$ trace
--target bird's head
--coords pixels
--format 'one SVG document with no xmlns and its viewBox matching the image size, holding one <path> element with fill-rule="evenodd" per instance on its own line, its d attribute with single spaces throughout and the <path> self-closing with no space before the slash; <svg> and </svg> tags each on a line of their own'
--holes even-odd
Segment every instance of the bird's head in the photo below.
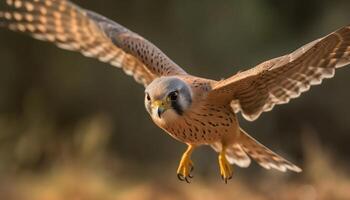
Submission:
<svg viewBox="0 0 350 200">
<path fill-rule="evenodd" d="M 171 120 L 171 118 L 181 116 L 190 106 L 192 102 L 192 93 L 191 89 L 185 82 L 180 79 L 176 77 L 161 77 L 156 79 L 150 84 L 149 84 L 145 90 L 145 105 L 147 110 L 153 119 L 160 120 Z"/>
</svg>

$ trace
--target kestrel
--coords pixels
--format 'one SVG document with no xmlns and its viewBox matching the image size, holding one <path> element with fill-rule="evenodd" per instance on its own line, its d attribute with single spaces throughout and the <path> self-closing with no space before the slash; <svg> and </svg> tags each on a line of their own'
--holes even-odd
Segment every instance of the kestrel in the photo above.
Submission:
<svg viewBox="0 0 350 200">
<path fill-rule="evenodd" d="M 6 0 L 6 9 L 0 12 L 0 26 L 14 31 L 26 33 L 37 39 L 51 42 L 64 49 L 81 52 L 84 56 L 93 57 L 122 69 L 145 87 L 145 107 L 155 124 L 161 128 L 174 138 L 188 145 L 187 149 L 183 155 L 177 171 L 178 178 L 189 183 L 193 166 L 191 155 L 194 149 L 201 145 L 210 145 L 218 154 L 218 160 L 221 176 L 225 182 L 231 178 L 233 173 L 231 165 L 235 164 L 241 167 L 249 167 L 252 158 L 265 169 L 273 168 L 283 172 L 290 170 L 296 172 L 301 172 L 300 168 L 270 150 L 248 135 L 239 125 L 236 115 L 239 111 L 246 120 L 252 121 L 258 118 L 262 112 L 270 111 L 275 105 L 288 103 L 292 99 L 309 90 L 310 86 L 320 84 L 324 78 L 330 78 L 334 76 L 335 70 L 350 63 L 350 26 L 344 27 L 326 36 L 309 43 L 289 54 L 266 61 L 250 69 L 236 74 L 224 80 L 217 81 L 194 76 L 187 73 L 163 53 L 160 49 L 139 35 L 129 30 L 117 23 L 94 12 L 82 8 L 67 0 Z"/>
</svg>

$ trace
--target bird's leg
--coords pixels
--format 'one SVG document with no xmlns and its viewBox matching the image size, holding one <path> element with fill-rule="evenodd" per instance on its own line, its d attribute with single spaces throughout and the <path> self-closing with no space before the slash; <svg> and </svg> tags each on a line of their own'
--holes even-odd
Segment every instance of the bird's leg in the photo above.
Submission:
<svg viewBox="0 0 350 200">
<path fill-rule="evenodd" d="M 219 153 L 218 160 L 220 169 L 220 173 L 222 178 L 225 182 L 225 183 L 232 178 L 233 171 L 232 170 L 231 164 L 227 161 L 226 154 L 226 149 L 227 148 L 223 147 L 221 152 Z"/>
<path fill-rule="evenodd" d="M 193 167 L 193 163 L 191 159 L 191 155 L 193 151 L 194 147 L 193 145 L 189 144 L 187 149 L 182 156 L 177 172 L 177 175 L 180 181 L 185 181 L 188 183 L 190 183 L 189 178 L 193 178 L 193 176 L 191 174 L 194 168 Z"/>
</svg>

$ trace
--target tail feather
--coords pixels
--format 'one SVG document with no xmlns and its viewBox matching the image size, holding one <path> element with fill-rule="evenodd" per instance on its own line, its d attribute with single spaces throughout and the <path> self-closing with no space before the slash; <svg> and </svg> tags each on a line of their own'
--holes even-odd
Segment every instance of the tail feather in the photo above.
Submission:
<svg viewBox="0 0 350 200">
<path fill-rule="evenodd" d="M 302 170 L 297 166 L 288 161 L 275 153 L 260 143 L 250 136 L 243 130 L 241 128 L 241 134 L 239 138 L 239 141 L 244 151 L 250 156 L 260 165 L 265 169 L 269 169 L 273 168 L 283 172 L 285 172 L 288 170 L 296 172 L 301 172 Z"/>
<path fill-rule="evenodd" d="M 226 157 L 228 161 L 230 164 L 234 164 L 240 167 L 245 168 L 249 166 L 251 162 L 251 160 L 244 150 L 242 148 L 240 144 L 236 143 L 230 147 L 226 149 Z M 210 146 L 217 152 L 220 152 L 222 149 L 222 144 L 220 143 L 215 143 Z"/>
<path fill-rule="evenodd" d="M 226 157 L 229 162 L 229 163 L 238 165 L 240 167 L 245 168 L 249 166 L 251 162 L 251 160 L 244 150 L 243 149 L 241 145 L 237 143 L 235 143 L 232 147 L 227 149 L 226 153 Z"/>
</svg>

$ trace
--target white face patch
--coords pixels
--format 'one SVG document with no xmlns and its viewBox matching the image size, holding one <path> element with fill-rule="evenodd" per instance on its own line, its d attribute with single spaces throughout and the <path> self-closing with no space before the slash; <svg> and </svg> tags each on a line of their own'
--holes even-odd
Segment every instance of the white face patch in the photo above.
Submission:
<svg viewBox="0 0 350 200">
<path fill-rule="evenodd" d="M 148 112 L 151 116 L 153 120 L 156 124 L 161 126 L 165 126 L 171 123 L 177 122 L 192 104 L 192 92 L 190 87 L 182 80 L 176 77 L 161 77 L 156 79 L 150 84 L 149 84 L 145 90 L 146 95 L 145 102 L 145 106 Z M 157 101 L 161 101 L 164 103 L 163 108 L 166 109 L 159 118 L 158 110 L 156 108 L 152 108 L 152 103 Z M 176 95 L 173 94 L 176 93 Z"/>
<path fill-rule="evenodd" d="M 152 118 L 157 124 L 161 125 L 165 125 L 175 121 L 179 118 L 179 116 L 173 109 L 169 109 L 164 112 L 161 116 L 160 119 L 157 112 L 157 109 L 152 109 L 152 115 L 151 113 Z"/>
</svg>

